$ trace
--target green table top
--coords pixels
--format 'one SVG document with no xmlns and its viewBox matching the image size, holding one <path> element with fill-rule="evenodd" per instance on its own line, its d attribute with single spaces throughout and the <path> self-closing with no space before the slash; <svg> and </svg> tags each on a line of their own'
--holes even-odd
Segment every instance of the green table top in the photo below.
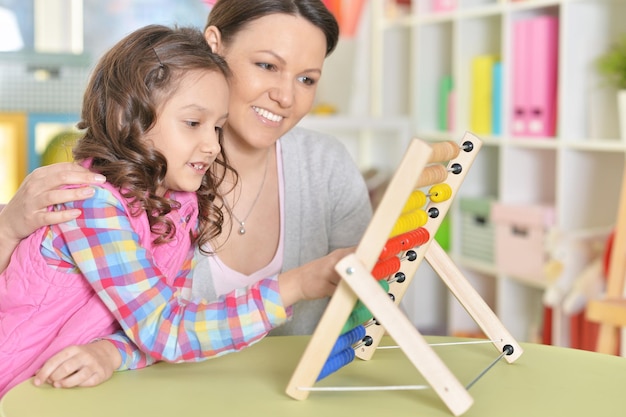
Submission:
<svg viewBox="0 0 626 417">
<path fill-rule="evenodd" d="M 417 391 L 361 391 L 312 392 L 305 401 L 295 400 L 285 394 L 285 389 L 309 339 L 306 335 L 286 337 L 269 337 L 245 350 L 199 363 L 177 364 L 161 363 L 142 370 L 117 373 L 111 380 L 95 388 L 55 389 L 48 386 L 36 388 L 29 380 L 13 388 L 0 402 L 0 417 L 59 416 L 121 417 L 126 416 L 197 416 L 201 415 L 319 417 L 350 416 L 452 416 L 449 410 L 432 389 Z M 514 364 L 501 360 L 468 390 L 475 402 L 463 416 L 498 417 L 576 416 L 593 417 L 626 415 L 626 359 L 618 357 L 577 350 L 533 344 L 522 344 L 525 352 Z M 424 379 L 411 364 L 400 349 L 378 350 L 370 361 L 362 361 L 358 359 L 314 386 L 383 385 L 407 385 L 424 384 Z M 490 343 L 433 347 L 462 384 L 467 385 L 500 354 Z M 430 342 L 451 342 L 459 339 L 436 337 L 427 337 Z M 388 338 L 383 344 L 393 344 Z"/>
</svg>

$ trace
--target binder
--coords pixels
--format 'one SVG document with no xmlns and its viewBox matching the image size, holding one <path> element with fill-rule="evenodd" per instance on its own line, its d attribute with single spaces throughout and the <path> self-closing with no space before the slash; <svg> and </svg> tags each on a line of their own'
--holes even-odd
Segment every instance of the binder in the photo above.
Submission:
<svg viewBox="0 0 626 417">
<path fill-rule="evenodd" d="M 530 137 L 551 137 L 556 135 L 556 107 L 558 52 L 558 18 L 554 16 L 544 15 L 530 19 L 530 38 L 531 42 L 530 49 L 532 53 L 532 64 L 530 68 L 530 75 L 532 83 L 530 90 L 530 110 L 528 128 Z"/>
<path fill-rule="evenodd" d="M 470 112 L 470 129 L 477 134 L 490 134 L 492 129 L 492 74 L 495 57 L 491 55 L 482 55 L 475 57 L 472 61 L 471 107 Z"/>
<path fill-rule="evenodd" d="M 449 130 L 450 123 L 449 119 L 450 113 L 449 109 L 450 105 L 450 97 L 453 87 L 453 83 L 452 76 L 446 75 L 441 78 L 439 84 L 439 96 L 438 119 L 438 130 L 443 131 Z"/>
<path fill-rule="evenodd" d="M 456 8 L 456 4 L 457 0 L 433 0 L 432 4 L 432 8 L 433 12 L 444 12 L 453 10 Z"/>
<path fill-rule="evenodd" d="M 456 105 L 456 94 L 453 88 L 449 93 L 448 97 L 447 116 L 447 130 L 452 133 L 456 127 L 456 111 L 455 113 Z"/>
<path fill-rule="evenodd" d="M 528 57 L 531 55 L 530 46 L 530 21 L 526 19 L 514 21 L 513 27 L 512 92 L 511 136 L 525 136 L 529 134 L 528 124 L 529 122 L 529 106 L 530 100 L 529 81 L 531 63 Z"/>
<path fill-rule="evenodd" d="M 502 63 L 499 61 L 494 63 L 492 73 L 493 82 L 492 93 L 492 135 L 502 135 Z"/>
</svg>

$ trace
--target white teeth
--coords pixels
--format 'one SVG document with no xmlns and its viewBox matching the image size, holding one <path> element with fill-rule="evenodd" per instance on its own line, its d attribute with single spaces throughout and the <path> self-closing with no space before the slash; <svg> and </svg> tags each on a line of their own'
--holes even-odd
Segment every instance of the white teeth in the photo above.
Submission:
<svg viewBox="0 0 626 417">
<path fill-rule="evenodd" d="M 253 106 L 253 108 L 257 114 L 271 121 L 276 122 L 280 122 L 283 118 L 284 117 L 275 114 L 264 109 L 258 108 L 260 107 Z"/>
<path fill-rule="evenodd" d="M 190 164 L 194 169 L 199 170 L 203 170 L 204 168 L 204 164 L 193 163 L 191 164 Z"/>
</svg>

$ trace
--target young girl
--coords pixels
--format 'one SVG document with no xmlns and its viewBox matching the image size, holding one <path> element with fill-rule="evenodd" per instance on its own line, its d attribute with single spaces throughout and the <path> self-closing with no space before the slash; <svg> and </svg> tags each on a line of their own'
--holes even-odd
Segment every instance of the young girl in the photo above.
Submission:
<svg viewBox="0 0 626 417">
<path fill-rule="evenodd" d="M 312 109 L 318 82 L 323 76 L 325 57 L 333 51 L 339 39 L 339 29 L 336 21 L 321 0 L 219 0 L 211 10 L 205 30 L 205 38 L 214 52 L 224 57 L 233 73 L 230 85 L 229 118 L 224 127 L 224 148 L 231 164 L 238 172 L 236 185 L 230 171 L 219 189 L 233 216 L 225 216 L 222 235 L 204 247 L 212 256 L 197 250 L 198 265 L 194 268 L 192 294 L 210 301 L 229 293 L 232 289 L 253 285 L 270 277 L 291 278 L 305 282 L 314 278 L 323 283 L 335 278 L 334 265 L 345 253 L 342 248 L 354 246 L 358 243 L 372 216 L 369 198 L 362 176 L 345 148 L 333 137 L 296 127 L 297 123 Z M 11 254 L 16 242 L 43 224 L 62 222 L 76 215 L 76 211 L 47 212 L 43 210 L 48 204 L 86 198 L 79 192 L 89 188 L 57 189 L 59 184 L 85 184 L 94 180 L 75 166 L 59 164 L 40 168 L 29 175 L 14 198 L 0 214 L 0 270 L 4 253 Z M 112 346 L 106 339 L 99 342 L 67 348 L 50 360 L 38 374 L 37 381 L 49 381 L 57 386 L 94 385 L 109 377 L 115 369 L 127 369 L 142 365 L 136 348 L 122 353 L 123 364 L 120 368 L 120 353 L 113 348 L 111 355 L 85 350 L 108 349 Z M 273 330 L 271 334 L 311 334 L 326 305 L 326 300 L 311 296 L 293 306 L 293 320 Z"/>
<path fill-rule="evenodd" d="M 86 131 L 74 150 L 75 159 L 107 178 L 107 183 L 96 187 L 95 197 L 63 206 L 82 210 L 74 221 L 42 228 L 20 243 L 0 279 L 0 396 L 15 384 L 32 376 L 48 358 L 70 344 L 86 343 L 123 329 L 123 335 L 148 355 L 147 360 L 197 360 L 244 347 L 256 341 L 287 318 L 285 307 L 306 296 L 322 297 L 332 292 L 333 283 L 313 283 L 312 291 L 300 281 L 269 279 L 210 304 L 189 301 L 191 290 L 190 272 L 195 247 L 202 246 L 219 233 L 225 216 L 214 203 L 221 180 L 231 170 L 219 144 L 228 109 L 227 65 L 210 50 L 201 32 L 191 29 L 172 29 L 161 26 L 149 26 L 135 32 L 118 43 L 99 61 L 85 93 L 80 128 Z"/>
</svg>

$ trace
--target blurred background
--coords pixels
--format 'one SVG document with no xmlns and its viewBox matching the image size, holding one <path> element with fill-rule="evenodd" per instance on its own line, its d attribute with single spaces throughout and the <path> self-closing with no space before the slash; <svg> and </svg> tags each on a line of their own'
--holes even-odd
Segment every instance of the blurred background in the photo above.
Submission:
<svg viewBox="0 0 626 417">
<path fill-rule="evenodd" d="M 101 54 L 130 31 L 150 23 L 180 24 L 203 27 L 210 7 L 201 1 L 133 0 L 98 1 L 94 0 L 0 0 L 0 133 L 0 201 L 7 202 L 25 175 L 40 165 L 67 159 L 69 147 L 76 136 L 71 134 L 78 119 L 83 93 L 92 67 Z M 55 138 L 55 144 L 48 152 L 46 161 L 42 161 L 43 154 Z"/>
<path fill-rule="evenodd" d="M 0 202 L 8 201 L 25 175 L 42 164 L 41 156 L 57 133 L 70 130 L 78 120 L 83 92 L 92 67 L 103 52 L 128 33 L 144 25 L 156 23 L 204 28 L 212 1 L 190 0 L 177 1 L 165 0 L 0 0 L 0 132 L 4 132 L 0 141 L 0 159 Z M 349 73 L 345 71 L 337 72 L 329 70 L 327 80 L 337 88 L 320 87 L 320 94 L 334 90 L 335 102 L 335 110 L 348 100 L 346 90 Z M 345 40 L 340 47 L 344 52 L 335 54 L 341 62 L 335 66 L 351 66 L 353 55 L 351 46 L 343 47 L 345 43 L 351 44 L 351 40 Z M 62 156 L 58 151 L 53 155 Z"/>
</svg>

